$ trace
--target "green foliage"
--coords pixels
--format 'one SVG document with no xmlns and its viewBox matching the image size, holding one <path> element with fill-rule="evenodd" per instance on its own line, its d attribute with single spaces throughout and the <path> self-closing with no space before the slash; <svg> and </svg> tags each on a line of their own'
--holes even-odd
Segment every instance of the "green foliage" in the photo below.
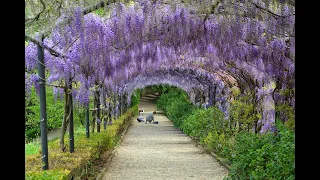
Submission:
<svg viewBox="0 0 320 180">
<path fill-rule="evenodd" d="M 207 109 L 200 109 L 200 108 L 195 110 L 186 118 L 181 127 L 185 133 L 186 132 L 189 135 L 195 137 L 201 141 L 203 140 L 203 138 L 207 136 L 209 132 L 216 131 L 219 135 L 223 130 L 224 120 L 224 116 L 222 112 L 216 107 L 211 107 Z"/>
<path fill-rule="evenodd" d="M 130 107 L 134 106 L 138 104 L 139 104 L 140 100 L 140 92 L 141 90 L 140 89 L 136 89 L 132 95 L 131 96 L 131 103 Z"/>
<path fill-rule="evenodd" d="M 171 86 L 167 85 L 161 85 L 160 90 L 161 88 L 161 93 L 164 93 L 170 90 Z"/>
<path fill-rule="evenodd" d="M 131 108 L 123 115 L 112 124 L 107 126 L 107 130 L 101 129 L 101 133 L 91 133 L 90 138 L 86 138 L 85 132 L 85 128 L 80 126 L 75 131 L 74 137 L 75 141 L 75 153 L 68 153 L 68 138 L 65 138 L 65 143 L 67 146 L 67 152 L 62 152 L 59 145 L 60 140 L 59 139 L 48 142 L 49 161 L 49 165 L 50 169 L 46 171 L 41 171 L 41 151 L 38 151 L 36 154 L 26 155 L 25 172 L 26 170 L 26 179 L 70 179 L 71 176 L 73 176 L 77 179 L 86 179 L 85 176 L 91 172 L 86 172 L 86 168 L 90 167 L 94 161 L 94 160 L 99 158 L 102 152 L 108 150 L 112 149 L 116 144 L 121 134 L 124 130 L 130 123 L 131 119 L 138 110 L 138 105 Z"/>
<path fill-rule="evenodd" d="M 158 100 L 156 102 L 157 108 L 163 110 L 164 112 L 168 117 L 170 119 L 173 121 L 175 127 L 180 127 L 185 118 L 192 112 L 192 110 L 196 108 L 189 102 L 188 97 L 186 93 L 180 89 L 176 88 L 171 88 L 168 93 L 162 94 Z"/>
<path fill-rule="evenodd" d="M 188 101 L 187 99 L 187 95 L 181 89 L 175 88 L 170 88 L 167 93 L 162 94 L 156 102 L 157 108 L 163 110 L 165 112 L 167 112 L 167 108 L 170 106 L 173 101 L 177 101 L 181 100 L 184 101 Z"/>
<path fill-rule="evenodd" d="M 145 91 L 152 93 L 158 92 L 162 91 L 162 88 L 161 87 L 163 86 L 159 85 L 151 85 L 153 86 L 149 86 L 145 87 Z"/>
<path fill-rule="evenodd" d="M 211 107 L 205 110 L 194 106 L 190 104 L 186 95 L 180 90 L 176 88 L 171 88 L 168 92 L 161 95 L 157 102 L 157 107 L 163 110 L 173 122 L 175 126 L 180 128 L 187 134 L 198 140 L 207 151 L 215 153 L 221 161 L 231 166 L 229 175 L 227 179 L 294 179 L 295 174 L 294 149 L 295 151 L 294 138 L 294 132 L 289 129 L 286 124 L 282 124 L 279 120 L 276 125 L 278 132 L 265 134 L 255 134 L 247 129 L 250 129 L 257 118 L 261 118 L 259 114 L 254 111 L 254 105 L 252 102 L 252 94 L 237 96 L 240 94 L 237 89 L 231 89 L 236 98 L 231 104 L 231 111 L 230 119 L 225 120 L 222 112 L 216 107 Z"/>
<path fill-rule="evenodd" d="M 240 92 L 239 88 L 238 88 L 235 86 L 231 88 L 231 91 L 232 95 L 236 97 L 240 95 Z"/>
<path fill-rule="evenodd" d="M 105 15 L 105 9 L 104 8 L 100 8 L 96 10 L 93 12 L 102 17 Z"/>
<path fill-rule="evenodd" d="M 73 118 L 75 123 L 73 124 L 78 125 L 85 125 L 85 107 L 78 106 L 74 106 L 73 112 L 74 114 L 74 118 Z M 92 103 L 93 105 L 93 102 Z"/>
<path fill-rule="evenodd" d="M 25 142 L 29 142 L 30 141 L 34 138 L 35 138 L 40 135 L 40 126 L 39 128 L 35 128 L 29 129 L 25 131 Z"/>
<path fill-rule="evenodd" d="M 25 129 L 26 141 L 30 140 L 40 135 L 40 114 L 39 97 L 36 95 L 34 87 L 32 87 L 31 90 L 29 97 L 25 96 Z"/>
<path fill-rule="evenodd" d="M 38 142 L 30 142 L 32 143 L 25 144 L 25 153 L 26 157 L 28 155 L 37 154 L 39 152 L 40 148 L 40 143 Z"/>
<path fill-rule="evenodd" d="M 25 109 L 26 113 L 25 132 L 27 140 L 30 140 L 40 135 L 40 105 L 39 98 L 35 92 L 34 86 L 33 88 L 32 86 L 32 90 L 29 98 L 26 97 L 25 100 L 26 104 Z M 61 127 L 61 125 L 64 113 L 64 105 L 63 101 L 59 100 L 55 101 L 53 93 L 53 88 L 51 87 L 46 87 L 46 99 L 47 121 L 47 125 L 48 131 L 49 131 L 53 129 Z"/>
<path fill-rule="evenodd" d="M 52 130 L 53 129 L 61 127 L 62 122 L 64 114 L 64 99 L 60 100 L 61 99 L 54 100 L 53 88 L 48 88 L 48 86 L 46 90 L 46 94 L 47 116 L 47 125 L 48 131 Z"/>
<path fill-rule="evenodd" d="M 295 112 L 294 108 L 286 103 L 277 103 L 275 107 L 276 114 L 276 118 L 281 120 L 288 129 L 294 130 L 295 128 Z M 295 89 L 294 88 L 292 89 L 279 90 L 279 93 L 287 98 L 291 98 L 293 97 L 295 93 Z"/>
<path fill-rule="evenodd" d="M 39 171 L 28 173 L 25 175 L 25 179 L 40 180 L 66 180 L 68 179 L 68 175 L 70 172 L 69 170 L 63 169 L 57 169 L 53 170 L 49 169 L 50 170 L 43 171 Z"/>
<path fill-rule="evenodd" d="M 29 97 L 25 97 L 25 133 L 27 142 L 39 136 L 40 136 L 40 105 L 39 98 L 35 91 L 34 87 L 32 87 L 31 92 Z M 46 86 L 46 99 L 47 121 L 47 127 L 48 131 L 61 127 L 64 114 L 64 98 L 55 100 L 53 92 L 53 88 Z M 74 124 L 76 125 L 83 121 L 84 117 L 84 111 L 82 108 L 78 108 L 74 105 Z"/>
<path fill-rule="evenodd" d="M 286 104 L 280 104 L 282 105 L 277 105 L 275 108 L 276 114 L 277 114 L 276 118 L 280 118 L 279 119 L 284 116 L 286 117 L 285 120 L 282 120 L 285 122 L 285 126 L 288 128 L 293 130 L 295 126 L 295 113 L 293 107 Z"/>
<path fill-rule="evenodd" d="M 286 128 L 278 120 L 277 124 L 278 132 L 275 134 L 270 133 L 268 134 L 261 134 L 245 133 L 245 132 L 237 134 L 235 144 L 235 148 L 233 153 L 232 164 L 230 171 L 229 178 L 234 179 L 294 179 L 295 175 L 295 137 L 294 132 Z"/>
<path fill-rule="evenodd" d="M 230 110 L 229 108 L 230 117 L 229 122 L 230 120 L 230 126 L 233 128 L 232 131 L 249 131 L 253 127 L 255 122 L 260 119 L 262 118 L 261 114 L 256 112 L 255 108 L 256 104 L 254 104 L 253 99 L 253 94 L 251 93 L 244 94 L 240 95 L 239 94 L 238 90 L 233 90 L 232 92 L 235 98 L 230 104 Z"/>
<path fill-rule="evenodd" d="M 194 109 L 190 103 L 185 101 L 182 101 L 182 99 L 177 98 L 169 104 L 167 108 L 166 115 L 167 115 L 169 119 L 174 119 L 174 121 L 173 122 L 175 127 L 180 127 L 183 122 L 188 116 L 189 112 L 192 112 L 192 109 Z"/>
<path fill-rule="evenodd" d="M 149 93 L 160 93 L 160 94 L 165 92 L 170 89 L 170 86 L 168 85 L 161 84 L 159 85 L 154 85 L 145 87 L 145 91 Z"/>
</svg>

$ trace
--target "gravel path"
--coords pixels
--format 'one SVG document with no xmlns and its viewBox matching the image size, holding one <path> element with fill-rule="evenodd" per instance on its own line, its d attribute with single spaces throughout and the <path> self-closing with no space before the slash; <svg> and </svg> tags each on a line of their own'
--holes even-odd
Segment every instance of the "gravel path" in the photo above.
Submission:
<svg viewBox="0 0 320 180">
<path fill-rule="evenodd" d="M 227 174 L 227 170 L 210 155 L 203 152 L 200 147 L 197 147 L 195 142 L 188 136 L 178 129 L 174 128 L 172 123 L 167 117 L 162 114 L 155 114 L 155 121 L 159 121 L 159 124 L 145 124 L 144 122 L 138 123 L 134 117 L 132 120 L 132 124 L 128 129 L 122 140 L 121 144 L 115 149 L 113 158 L 108 167 L 100 174 L 98 179 L 123 180 L 145 180 L 143 179 L 162 180 L 190 179 L 199 180 L 221 180 Z M 150 113 L 156 109 L 154 104 L 142 100 L 139 105 L 139 109 L 143 107 L 145 111 L 144 116 L 145 118 L 149 111 Z"/>
</svg>

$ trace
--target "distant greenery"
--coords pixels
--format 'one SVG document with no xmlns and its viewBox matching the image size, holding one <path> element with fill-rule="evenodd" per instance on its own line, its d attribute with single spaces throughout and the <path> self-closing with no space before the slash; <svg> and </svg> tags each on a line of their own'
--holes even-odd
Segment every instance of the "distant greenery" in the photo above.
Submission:
<svg viewBox="0 0 320 180">
<path fill-rule="evenodd" d="M 164 111 L 164 113 L 169 117 L 167 118 L 172 119 L 175 127 L 180 127 L 184 119 L 185 119 L 189 116 L 193 109 L 197 108 L 194 106 L 189 102 L 187 94 L 183 91 L 177 88 L 171 87 L 170 87 L 165 88 L 167 89 L 169 93 L 165 93 L 161 95 L 159 99 L 156 101 L 157 107 L 158 108 Z"/>
<path fill-rule="evenodd" d="M 36 93 L 33 86 L 29 97 L 25 97 L 25 137 L 27 142 L 39 136 L 40 136 L 40 106 L 39 97 Z M 58 98 L 56 101 L 53 92 L 53 88 L 47 85 L 46 90 L 46 97 L 47 127 L 48 131 L 61 127 L 62 122 L 64 115 L 64 98 Z M 84 121 L 84 108 L 79 108 L 75 103 L 74 108 L 74 124 L 77 125 Z"/>
<path fill-rule="evenodd" d="M 130 107 L 134 106 L 138 104 L 139 104 L 140 100 L 140 92 L 141 90 L 140 89 L 136 89 L 131 96 L 131 103 Z"/>
<path fill-rule="evenodd" d="M 152 93 L 160 93 L 160 94 L 165 92 L 169 90 L 169 88 L 174 88 L 167 85 L 160 84 L 158 85 L 146 86 L 145 89 L 145 91 Z"/>
<path fill-rule="evenodd" d="M 96 13 L 98 15 L 102 17 L 106 14 L 105 11 L 106 13 L 105 8 L 100 8 L 94 11 L 94 13 Z"/>
<path fill-rule="evenodd" d="M 26 140 L 28 141 L 39 136 L 40 134 L 40 106 L 39 97 L 36 93 L 34 87 L 32 87 L 30 98 L 25 97 L 25 110 L 26 114 L 25 129 Z M 61 127 L 61 125 L 64 113 L 64 102 L 59 99 L 56 101 L 54 100 L 53 89 L 52 87 L 46 87 L 46 97 L 47 119 L 47 125 L 48 131 L 49 131 L 55 128 Z"/>
<path fill-rule="evenodd" d="M 191 104 L 185 92 L 180 89 L 168 87 L 168 92 L 161 95 L 157 102 L 157 107 L 162 110 L 173 122 L 175 127 L 179 128 L 187 134 L 195 139 L 209 152 L 215 153 L 220 161 L 230 166 L 230 171 L 228 179 L 294 179 L 295 175 L 295 136 L 294 132 L 279 120 L 276 121 L 277 132 L 273 133 L 262 134 L 254 133 L 251 129 L 254 121 L 259 118 L 259 114 L 253 111 L 252 96 L 250 93 L 245 96 L 237 96 L 237 90 L 233 89 L 236 99 L 231 103 L 230 112 L 230 119 L 225 120 L 222 112 L 215 106 L 204 109 L 195 106 Z"/>
<path fill-rule="evenodd" d="M 31 142 L 27 144 L 25 144 L 25 153 L 26 157 L 27 155 L 31 155 L 39 153 L 39 152 L 41 149 L 41 145 L 39 141 L 34 141 L 32 142 Z M 86 132 L 85 126 L 83 125 L 78 125 L 74 127 L 74 133 L 77 134 L 85 134 Z M 53 141 L 57 141 L 55 140 L 59 138 L 60 137 L 54 138 L 53 139 L 48 141 L 50 144 Z M 68 131 L 65 135 L 65 138 L 69 137 Z"/>
</svg>

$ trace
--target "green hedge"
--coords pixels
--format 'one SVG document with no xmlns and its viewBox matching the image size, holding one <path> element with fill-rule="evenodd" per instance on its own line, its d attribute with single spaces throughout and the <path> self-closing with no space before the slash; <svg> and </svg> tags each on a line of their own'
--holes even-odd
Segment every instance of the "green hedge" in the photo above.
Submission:
<svg viewBox="0 0 320 180">
<path fill-rule="evenodd" d="M 233 119 L 224 120 L 223 113 L 216 107 L 211 107 L 205 110 L 191 105 L 185 93 L 181 89 L 173 88 L 167 94 L 162 94 L 157 102 L 157 107 L 163 111 L 173 123 L 187 134 L 197 140 L 208 152 L 212 152 L 224 163 L 230 166 L 230 173 L 227 179 L 294 179 L 295 173 L 295 133 L 278 120 L 276 121 L 277 133 L 255 134 L 247 128 L 241 128 L 237 130 L 231 123 L 237 121 L 236 116 L 231 116 Z M 238 102 L 234 102 L 235 107 L 231 107 L 232 113 L 237 115 L 243 108 L 237 107 L 244 100 L 239 98 Z M 238 119 L 238 121 L 245 121 L 245 119 Z M 249 113 L 245 116 L 251 118 Z M 253 112 L 251 116 L 257 116 Z"/>
<path fill-rule="evenodd" d="M 235 147 L 234 151 L 232 152 L 234 156 L 231 158 L 232 164 L 230 171 L 230 179 L 271 179 L 284 180 L 295 179 L 295 136 L 293 132 L 285 127 L 280 121 L 277 121 L 277 127 L 279 132 L 275 134 L 264 134 L 266 135 L 247 133 L 241 133 L 236 136 Z"/>
<path fill-rule="evenodd" d="M 65 144 L 67 145 L 66 152 L 61 152 L 59 145 L 59 139 L 53 141 L 49 141 L 48 145 L 49 163 L 49 170 L 42 171 L 41 166 L 41 150 L 36 154 L 26 156 L 25 171 L 26 171 L 25 175 L 26 179 L 33 179 L 37 180 L 44 179 L 55 179 L 53 180 L 62 179 L 69 179 L 73 176 L 74 177 L 78 177 L 85 176 L 85 170 L 87 167 L 92 165 L 92 162 L 100 157 L 100 155 L 103 151 L 110 150 L 116 145 L 116 143 L 124 129 L 127 128 L 131 121 L 131 118 L 137 114 L 138 110 L 138 105 L 134 105 L 136 106 L 131 107 L 127 112 L 118 119 L 114 121 L 112 125 L 107 126 L 106 132 L 103 128 L 100 133 L 91 133 L 90 138 L 86 138 L 85 131 L 76 131 L 74 136 L 75 138 L 75 153 L 69 153 L 69 144 L 67 134 L 65 140 Z"/>
</svg>

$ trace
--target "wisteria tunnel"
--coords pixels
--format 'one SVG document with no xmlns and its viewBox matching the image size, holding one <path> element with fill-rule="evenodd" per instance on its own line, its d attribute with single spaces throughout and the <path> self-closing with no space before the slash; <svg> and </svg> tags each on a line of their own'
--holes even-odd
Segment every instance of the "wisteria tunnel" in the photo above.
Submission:
<svg viewBox="0 0 320 180">
<path fill-rule="evenodd" d="M 75 5 L 58 18 L 49 29 L 42 29 L 38 33 L 26 31 L 25 68 L 26 93 L 30 93 L 30 86 L 34 86 L 39 94 L 43 86 L 54 86 L 54 93 L 65 97 L 69 107 L 74 103 L 83 106 L 89 111 L 89 96 L 94 97 L 95 108 L 99 109 L 107 108 L 111 113 L 121 114 L 128 109 L 135 89 L 142 89 L 151 85 L 165 84 L 181 88 L 188 94 L 191 103 L 197 106 L 205 107 L 216 106 L 223 112 L 226 120 L 229 118 L 229 107 L 234 98 L 232 91 L 237 90 L 244 95 L 250 95 L 250 100 L 254 105 L 254 112 L 259 113 L 260 117 L 256 119 L 252 128 L 255 132 L 263 134 L 274 129 L 276 117 L 285 122 L 288 118 L 286 114 L 276 113 L 275 106 L 285 104 L 295 109 L 295 92 L 283 93 L 286 89 L 295 89 L 295 17 L 294 2 L 288 1 L 223 0 L 213 1 L 209 0 L 197 1 L 135 0 L 137 1 L 127 1 L 96 1 L 94 5 Z M 48 77 L 37 73 L 38 68 L 50 72 Z M 104 9 L 106 15 L 102 16 L 96 13 L 90 13 L 98 9 Z M 97 128 L 100 128 L 100 109 L 97 114 Z M 66 112 L 70 116 L 72 109 L 67 108 Z M 41 61 L 41 51 L 43 54 L 43 65 Z M 105 102 L 109 98 L 113 102 Z"/>
</svg>

